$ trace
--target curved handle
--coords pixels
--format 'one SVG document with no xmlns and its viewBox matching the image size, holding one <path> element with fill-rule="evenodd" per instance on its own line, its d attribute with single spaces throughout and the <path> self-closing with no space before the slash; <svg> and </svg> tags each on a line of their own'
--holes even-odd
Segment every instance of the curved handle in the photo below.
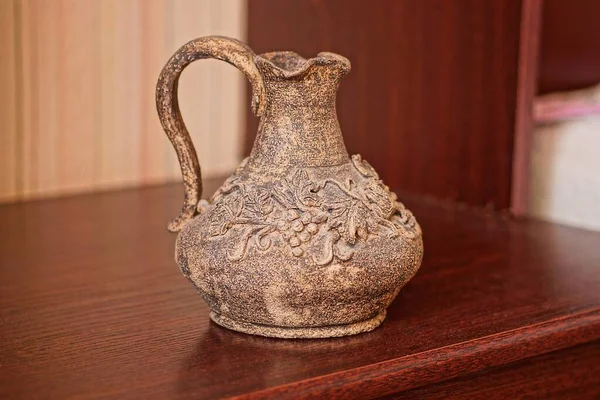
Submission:
<svg viewBox="0 0 600 400">
<path fill-rule="evenodd" d="M 179 77 L 186 66 L 198 59 L 213 58 L 225 61 L 233 65 L 242 71 L 250 81 L 252 88 L 252 110 L 258 117 L 262 114 L 266 99 L 264 84 L 259 71 L 254 62 L 255 54 L 248 46 L 235 39 L 216 36 L 209 36 L 192 40 L 177 50 L 164 67 L 159 77 L 156 90 L 156 99 L 157 109 L 163 129 L 174 147 L 180 164 L 184 185 L 184 202 L 180 215 L 169 224 L 168 229 L 173 232 L 179 231 L 196 213 L 196 208 L 202 193 L 201 173 L 196 152 L 179 110 L 177 92 Z"/>
</svg>

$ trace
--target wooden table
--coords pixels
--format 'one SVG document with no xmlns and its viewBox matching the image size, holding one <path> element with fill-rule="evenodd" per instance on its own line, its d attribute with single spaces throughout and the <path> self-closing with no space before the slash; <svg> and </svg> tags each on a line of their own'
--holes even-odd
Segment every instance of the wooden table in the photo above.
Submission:
<svg viewBox="0 0 600 400">
<path fill-rule="evenodd" d="M 425 256 L 422 268 L 391 306 L 385 324 L 371 333 L 331 340 L 281 340 L 250 336 L 230 331 L 209 322 L 207 307 L 179 271 L 173 259 L 175 236 L 166 232 L 166 222 L 178 212 L 181 199 L 180 185 L 157 187 L 0 206 L 0 398 L 117 398 L 121 399 L 212 398 L 232 396 L 272 398 L 320 397 L 331 398 L 364 398 L 382 396 L 397 398 L 517 398 L 528 394 L 536 398 L 599 398 L 600 390 L 600 234 L 534 221 L 518 221 L 433 200 L 403 196 L 406 204 L 413 210 L 425 231 Z"/>
</svg>

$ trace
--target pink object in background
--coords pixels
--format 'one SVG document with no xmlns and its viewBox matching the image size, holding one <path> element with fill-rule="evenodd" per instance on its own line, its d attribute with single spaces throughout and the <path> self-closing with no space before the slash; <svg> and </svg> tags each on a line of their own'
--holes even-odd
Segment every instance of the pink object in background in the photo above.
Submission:
<svg viewBox="0 0 600 400">
<path fill-rule="evenodd" d="M 595 86 L 577 91 L 554 93 L 535 98 L 533 111 L 534 121 L 539 124 L 544 124 L 581 117 L 589 115 L 600 114 L 600 83 Z"/>
</svg>

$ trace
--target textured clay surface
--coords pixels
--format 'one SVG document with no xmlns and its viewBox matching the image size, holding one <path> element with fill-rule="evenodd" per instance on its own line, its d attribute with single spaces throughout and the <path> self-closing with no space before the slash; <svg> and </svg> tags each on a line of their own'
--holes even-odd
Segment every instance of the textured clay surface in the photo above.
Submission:
<svg viewBox="0 0 600 400">
<path fill-rule="evenodd" d="M 176 248 L 176 260 L 184 275 L 192 282 L 211 309 L 211 318 L 222 326 L 245 333 L 284 338 L 318 338 L 350 335 L 374 329 L 384 320 L 387 307 L 420 266 L 423 250 L 421 229 L 411 213 L 397 199 L 369 164 L 358 155 L 349 156 L 344 145 L 335 110 L 336 93 L 341 80 L 350 70 L 350 61 L 336 54 L 322 53 L 308 61 L 291 51 L 256 55 L 245 45 L 232 39 L 206 36 L 181 47 L 162 70 L 157 89 L 157 105 L 162 124 L 178 154 L 185 185 L 185 200 L 182 213 L 168 228 L 179 233 Z M 257 140 L 250 155 L 209 201 L 200 200 L 201 190 L 200 170 L 195 151 L 180 115 L 176 99 L 177 81 L 182 70 L 192 61 L 209 57 L 221 59 L 241 68 L 253 86 L 253 109 L 261 118 Z"/>
</svg>

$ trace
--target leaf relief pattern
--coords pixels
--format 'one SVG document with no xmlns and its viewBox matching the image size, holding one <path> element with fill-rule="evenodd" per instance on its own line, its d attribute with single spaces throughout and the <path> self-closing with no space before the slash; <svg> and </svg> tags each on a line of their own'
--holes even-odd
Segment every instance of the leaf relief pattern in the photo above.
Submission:
<svg viewBox="0 0 600 400">
<path fill-rule="evenodd" d="M 354 253 L 354 247 L 361 241 L 368 241 L 370 237 L 381 235 L 392 237 L 400 235 L 410 238 L 421 236 L 420 228 L 411 212 L 398 202 L 395 194 L 385 186 L 373 168 L 357 154 L 351 159 L 355 169 L 365 178 L 355 183 L 351 178 L 342 183 L 335 179 L 313 180 L 305 169 L 298 169 L 288 177 L 268 188 L 240 183 L 233 175 L 213 196 L 213 206 L 209 220 L 209 234 L 213 237 L 225 236 L 233 229 L 239 229 L 241 239 L 236 247 L 227 251 L 228 258 L 233 261 L 244 258 L 250 245 L 261 251 L 267 251 L 273 246 L 282 246 L 299 258 L 311 253 L 314 262 L 320 265 L 327 265 L 335 260 L 348 261 Z M 210 205 L 204 201 L 197 206 L 200 212 L 208 210 Z"/>
</svg>

